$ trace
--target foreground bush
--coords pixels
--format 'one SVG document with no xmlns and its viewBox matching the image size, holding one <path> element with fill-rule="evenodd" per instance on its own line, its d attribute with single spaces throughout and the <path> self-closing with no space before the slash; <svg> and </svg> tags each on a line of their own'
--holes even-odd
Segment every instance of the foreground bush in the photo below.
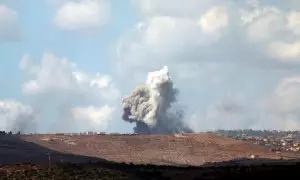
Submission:
<svg viewBox="0 0 300 180">
<path fill-rule="evenodd" d="M 102 163 L 76 164 L 71 164 L 68 163 L 64 164 L 60 164 L 52 165 L 51 168 L 47 166 L 41 166 L 29 164 L 13 165 L 0 167 L 0 180 L 9 180 L 13 179 L 17 180 L 34 179 L 39 179 L 44 180 L 51 179 L 60 180 L 83 179 L 91 180 L 95 179 L 112 180 L 116 180 L 120 179 L 127 180 L 136 180 L 140 179 L 144 180 L 149 179 L 157 180 L 162 179 L 176 179 L 180 180 L 183 179 L 187 180 L 206 179 L 252 179 L 256 178 L 265 179 L 277 178 L 284 179 L 282 178 L 289 179 L 300 175 L 300 164 L 283 165 L 269 166 L 265 165 L 257 166 L 247 166 L 217 167 L 181 167 L 164 166 L 123 164 L 113 163 Z"/>
</svg>

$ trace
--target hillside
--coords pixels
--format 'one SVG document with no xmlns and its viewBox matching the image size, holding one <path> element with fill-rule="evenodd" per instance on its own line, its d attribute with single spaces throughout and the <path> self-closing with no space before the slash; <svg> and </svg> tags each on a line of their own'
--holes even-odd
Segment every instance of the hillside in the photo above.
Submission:
<svg viewBox="0 0 300 180">
<path fill-rule="evenodd" d="M 82 135 L 24 135 L 19 137 L 26 142 L 31 142 L 45 148 L 62 153 L 94 157 L 104 159 L 110 161 L 131 163 L 138 164 L 146 164 L 148 163 L 160 165 L 164 164 L 173 165 L 202 165 L 209 162 L 217 162 L 228 161 L 234 159 L 249 158 L 254 155 L 255 157 L 271 159 L 286 159 L 297 158 L 294 155 L 285 153 L 277 154 L 258 146 L 241 141 L 234 140 L 229 138 L 215 135 L 208 133 L 200 133 L 196 134 L 172 135 L 134 135 L 136 136 L 125 135 L 121 136 L 117 135 L 93 135 L 95 136 Z"/>
</svg>

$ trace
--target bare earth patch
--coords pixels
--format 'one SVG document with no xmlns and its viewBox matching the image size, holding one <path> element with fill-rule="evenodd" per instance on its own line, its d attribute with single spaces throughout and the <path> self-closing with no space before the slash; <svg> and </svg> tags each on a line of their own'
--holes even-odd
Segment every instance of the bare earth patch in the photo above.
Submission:
<svg viewBox="0 0 300 180">
<path fill-rule="evenodd" d="M 233 159 L 248 158 L 289 159 L 297 158 L 296 155 L 289 153 L 284 153 L 278 154 L 256 145 L 208 133 L 200 133 L 196 134 L 186 134 L 164 135 L 137 135 L 133 136 L 127 135 L 95 135 L 91 136 L 85 135 L 24 135 L 20 137 L 24 140 L 35 143 L 47 148 L 57 151 L 105 159 L 110 161 L 131 163 L 140 164 L 146 164 L 148 163 L 160 165 L 164 164 L 169 165 L 202 165 L 208 162 L 217 162 L 228 161 Z M 46 139 L 53 139 L 51 140 L 44 140 Z"/>
</svg>

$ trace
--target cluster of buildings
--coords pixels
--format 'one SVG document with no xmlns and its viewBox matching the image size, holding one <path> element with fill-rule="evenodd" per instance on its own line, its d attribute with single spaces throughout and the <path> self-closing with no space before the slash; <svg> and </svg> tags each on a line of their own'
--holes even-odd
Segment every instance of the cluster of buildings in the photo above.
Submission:
<svg viewBox="0 0 300 180">
<path fill-rule="evenodd" d="M 217 134 L 225 136 L 239 140 L 247 141 L 252 143 L 266 147 L 272 151 L 278 152 L 287 151 L 296 152 L 300 153 L 300 131 L 270 131 L 264 130 L 266 131 L 250 130 L 246 130 L 226 131 L 222 130 L 216 132 Z"/>
</svg>

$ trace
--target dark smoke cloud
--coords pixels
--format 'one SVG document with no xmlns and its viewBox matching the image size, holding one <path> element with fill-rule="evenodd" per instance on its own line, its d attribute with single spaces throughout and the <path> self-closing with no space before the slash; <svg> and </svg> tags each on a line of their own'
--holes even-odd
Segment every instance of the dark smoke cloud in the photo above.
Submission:
<svg viewBox="0 0 300 180">
<path fill-rule="evenodd" d="M 183 110 L 172 108 L 172 104 L 176 101 L 176 96 L 178 92 L 178 89 L 174 88 L 172 80 L 169 75 L 168 68 L 165 66 L 164 68 L 158 71 L 148 73 L 147 81 L 145 85 L 139 86 L 132 91 L 131 94 L 123 98 L 122 106 L 123 110 L 123 120 L 127 121 L 131 123 L 136 123 L 136 127 L 134 127 L 134 132 L 140 134 L 159 134 L 182 133 L 189 133 L 193 131 L 182 122 L 184 114 Z"/>
</svg>

